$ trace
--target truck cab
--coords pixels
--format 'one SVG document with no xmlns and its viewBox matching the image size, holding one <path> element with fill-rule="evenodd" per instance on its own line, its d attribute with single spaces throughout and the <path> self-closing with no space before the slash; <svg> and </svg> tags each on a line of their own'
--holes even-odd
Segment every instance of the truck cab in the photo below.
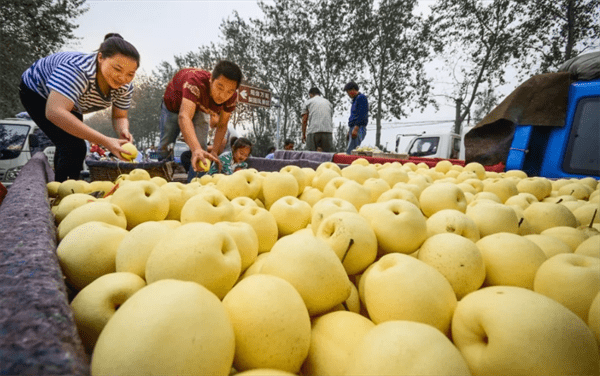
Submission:
<svg viewBox="0 0 600 376">
<path fill-rule="evenodd" d="M 409 157 L 422 157 L 433 158 L 456 159 L 461 158 L 461 150 L 463 149 L 461 146 L 462 141 L 460 135 L 454 133 L 436 134 L 428 134 L 424 132 L 419 134 L 399 134 L 396 138 L 396 152 L 398 152 L 398 147 L 400 144 L 401 137 L 411 136 L 415 136 L 410 142 L 406 149 L 406 152 Z M 465 159 L 463 154 L 462 159 Z"/>
<path fill-rule="evenodd" d="M 31 143 L 35 144 L 34 138 L 35 138 L 34 132 L 38 126 L 31 120 L 24 117 L 18 118 L 9 118 L 0 120 L 0 181 L 5 187 L 10 187 L 16 178 L 22 168 L 31 158 Z"/>
<path fill-rule="evenodd" d="M 579 81 L 572 84 L 569 89 L 567 110 L 564 127 L 517 125 L 506 163 L 506 170 L 523 170 L 530 176 L 542 176 L 550 178 L 581 178 L 589 176 L 600 178 L 600 79 L 589 81 Z"/>
</svg>

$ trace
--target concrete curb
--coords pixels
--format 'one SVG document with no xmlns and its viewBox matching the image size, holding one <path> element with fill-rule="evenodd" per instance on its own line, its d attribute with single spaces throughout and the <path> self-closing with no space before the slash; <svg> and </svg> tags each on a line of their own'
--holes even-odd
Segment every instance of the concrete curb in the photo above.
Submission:
<svg viewBox="0 0 600 376">
<path fill-rule="evenodd" d="M 55 177 L 44 153 L 37 153 L 23 168 L 0 207 L 0 375 L 89 375 L 89 360 L 81 344 L 68 300 L 66 288 L 56 254 L 56 228 L 47 198 L 46 183 Z"/>
</svg>

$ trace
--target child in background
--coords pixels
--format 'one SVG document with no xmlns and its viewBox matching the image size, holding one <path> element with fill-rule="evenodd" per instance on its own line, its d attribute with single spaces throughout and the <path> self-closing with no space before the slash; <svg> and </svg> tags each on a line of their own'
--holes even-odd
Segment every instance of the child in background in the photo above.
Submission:
<svg viewBox="0 0 600 376">
<path fill-rule="evenodd" d="M 248 168 L 248 164 L 245 162 L 251 153 L 252 151 L 252 143 L 249 139 L 242 137 L 236 139 L 232 146 L 232 151 L 223 152 L 219 157 L 223 166 L 221 171 L 218 171 L 218 167 L 216 164 L 212 164 L 208 174 L 212 175 L 216 173 L 221 173 L 227 175 L 232 175 L 235 171 Z"/>
</svg>

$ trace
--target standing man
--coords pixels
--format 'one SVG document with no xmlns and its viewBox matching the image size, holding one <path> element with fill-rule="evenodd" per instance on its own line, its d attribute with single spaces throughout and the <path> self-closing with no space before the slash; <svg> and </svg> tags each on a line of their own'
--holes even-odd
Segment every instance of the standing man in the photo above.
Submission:
<svg viewBox="0 0 600 376">
<path fill-rule="evenodd" d="M 333 129 L 333 106 L 330 101 L 322 97 L 319 89 L 314 87 L 309 90 L 309 98 L 304 104 L 302 114 L 302 142 L 306 144 L 308 150 L 315 151 L 319 148 L 326 153 L 332 150 L 333 139 L 332 135 Z"/>
<path fill-rule="evenodd" d="M 359 87 L 355 82 L 351 81 L 345 85 L 344 90 L 352 100 L 352 102 L 348 124 L 349 128 L 348 137 L 348 145 L 346 153 L 351 154 L 352 150 L 358 147 L 364 139 L 366 135 L 366 129 L 368 121 L 368 101 L 365 95 L 359 92 Z"/>
<path fill-rule="evenodd" d="M 240 69 L 235 63 L 227 61 L 220 61 L 211 72 L 195 68 L 188 68 L 182 69 L 176 73 L 167 86 L 161 107 L 159 152 L 162 160 L 169 156 L 168 146 L 176 141 L 177 135 L 181 132 L 186 143 L 189 147 L 191 152 L 191 167 L 188 174 L 188 182 L 195 176 L 197 171 L 201 171 L 199 163 L 206 164 L 206 159 L 210 159 L 221 168 L 221 163 L 218 154 L 227 131 L 227 126 L 231 113 L 236 107 L 237 91 L 242 79 L 242 73 Z M 211 115 L 217 120 L 214 145 L 211 153 L 207 151 L 207 139 Z"/>
</svg>

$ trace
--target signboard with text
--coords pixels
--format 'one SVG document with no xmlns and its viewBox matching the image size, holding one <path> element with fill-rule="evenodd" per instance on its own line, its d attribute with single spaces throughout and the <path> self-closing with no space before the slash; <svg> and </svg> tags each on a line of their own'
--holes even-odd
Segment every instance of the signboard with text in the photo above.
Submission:
<svg viewBox="0 0 600 376">
<path fill-rule="evenodd" d="M 267 108 L 271 106 L 271 93 L 269 90 L 261 89 L 241 84 L 238 90 L 238 102 L 243 103 L 250 105 L 256 106 L 267 107 Z"/>
</svg>

